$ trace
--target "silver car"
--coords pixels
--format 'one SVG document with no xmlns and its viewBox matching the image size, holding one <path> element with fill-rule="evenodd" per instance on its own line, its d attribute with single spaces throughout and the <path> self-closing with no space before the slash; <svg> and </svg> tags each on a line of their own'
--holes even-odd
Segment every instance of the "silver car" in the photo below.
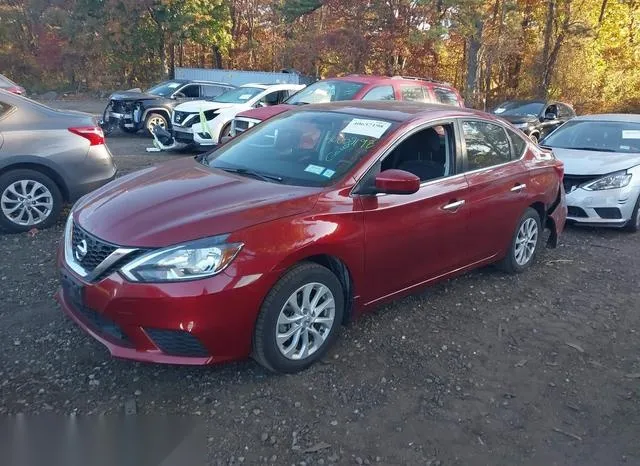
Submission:
<svg viewBox="0 0 640 466">
<path fill-rule="evenodd" d="M 614 114 L 580 116 L 566 123 L 541 142 L 541 146 L 552 149 L 554 153 L 565 165 L 564 187 L 567 195 L 568 213 L 567 221 L 578 224 L 624 228 L 632 232 L 637 232 L 640 228 L 640 115 Z"/>
<path fill-rule="evenodd" d="M 116 168 L 110 152 L 105 145 L 103 132 L 91 115 L 76 112 L 56 110 L 23 97 L 0 90 L 0 230 L 19 232 L 50 226 L 56 221 L 65 202 L 71 202 L 113 179 L 116 174 Z"/>
</svg>

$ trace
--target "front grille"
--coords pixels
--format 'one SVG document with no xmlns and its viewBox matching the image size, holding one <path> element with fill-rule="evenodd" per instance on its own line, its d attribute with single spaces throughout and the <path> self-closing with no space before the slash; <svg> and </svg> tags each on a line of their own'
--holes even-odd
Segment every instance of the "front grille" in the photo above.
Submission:
<svg viewBox="0 0 640 466">
<path fill-rule="evenodd" d="M 578 188 L 581 185 L 602 177 L 599 175 L 566 175 L 565 173 L 563 180 L 564 187 L 567 194 Z"/>
<path fill-rule="evenodd" d="M 568 206 L 568 214 L 566 214 L 570 217 L 579 218 L 584 218 L 588 217 L 587 213 L 582 209 L 583 208 L 572 206 Z"/>
<path fill-rule="evenodd" d="M 195 115 L 192 113 L 179 111 L 175 111 L 173 117 L 173 122 L 180 126 L 187 127 L 191 127 L 199 118 L 191 118 L 186 124 L 184 123 L 190 116 Z"/>
<path fill-rule="evenodd" d="M 118 113 L 127 113 L 131 111 L 132 111 L 133 107 L 131 102 L 124 101 L 118 100 L 113 100 L 111 101 L 113 112 Z"/>
<path fill-rule="evenodd" d="M 187 133 L 178 131 L 174 131 L 174 139 L 178 142 L 182 143 L 191 144 L 194 142 L 194 137 L 193 133 Z"/>
<path fill-rule="evenodd" d="M 622 219 L 622 215 L 620 209 L 613 207 L 605 207 L 601 208 L 593 208 L 599 216 L 604 219 Z"/>
<path fill-rule="evenodd" d="M 161 351 L 168 355 L 174 356 L 193 357 L 209 357 L 209 353 L 195 336 L 188 332 L 184 331 L 162 329 L 144 328 L 147 334 Z"/>
<path fill-rule="evenodd" d="M 87 272 L 91 272 L 118 248 L 116 246 L 101 240 L 91 235 L 75 224 L 74 223 L 72 234 L 72 252 L 77 263 L 83 267 Z M 83 257 L 78 251 L 78 246 L 82 243 L 81 249 L 84 251 L 86 245 L 86 252 Z"/>
</svg>

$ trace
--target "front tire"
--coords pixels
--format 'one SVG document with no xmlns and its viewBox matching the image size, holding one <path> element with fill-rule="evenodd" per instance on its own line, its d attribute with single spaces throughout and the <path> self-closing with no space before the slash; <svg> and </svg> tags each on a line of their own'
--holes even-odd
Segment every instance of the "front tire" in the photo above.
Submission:
<svg viewBox="0 0 640 466">
<path fill-rule="evenodd" d="M 145 120 L 145 129 L 149 135 L 153 135 L 152 130 L 154 126 L 159 126 L 167 131 L 169 127 L 167 118 L 163 115 L 159 113 L 150 113 Z"/>
<path fill-rule="evenodd" d="M 637 233 L 640 229 L 640 195 L 634 209 L 631 217 L 625 227 L 625 231 L 632 233 Z"/>
<path fill-rule="evenodd" d="M 503 271 L 509 273 L 521 273 L 531 266 L 534 262 L 541 244 L 543 235 L 541 219 L 537 211 L 532 208 L 528 208 L 520 219 L 518 223 L 506 256 L 498 265 Z"/>
<path fill-rule="evenodd" d="M 284 373 L 294 373 L 304 370 L 323 357 L 337 337 L 344 313 L 344 295 L 342 285 L 338 279 L 329 269 L 314 263 L 302 263 L 289 270 L 276 284 L 269 293 L 263 304 L 255 327 L 253 355 L 257 362 L 270 371 Z"/>
<path fill-rule="evenodd" d="M 63 200 L 59 188 L 52 179 L 40 172 L 28 169 L 17 169 L 6 173 L 0 176 L 0 228 L 11 233 L 25 232 L 35 228 L 43 229 L 53 225 L 59 216 L 62 209 Z"/>
</svg>

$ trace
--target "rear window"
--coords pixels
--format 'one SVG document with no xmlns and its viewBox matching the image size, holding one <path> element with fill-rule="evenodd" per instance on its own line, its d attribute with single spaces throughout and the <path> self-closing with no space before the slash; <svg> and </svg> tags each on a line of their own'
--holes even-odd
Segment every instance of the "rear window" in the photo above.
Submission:
<svg viewBox="0 0 640 466">
<path fill-rule="evenodd" d="M 434 88 L 433 91 L 438 102 L 444 104 L 448 105 L 459 106 L 458 96 L 452 91 L 448 89 L 442 88 Z"/>
<path fill-rule="evenodd" d="M 640 153 L 640 123 L 630 122 L 596 121 L 592 120 L 570 120 L 548 136 L 541 144 L 554 148 L 558 148 L 618 153 Z"/>
<path fill-rule="evenodd" d="M 424 87 L 420 86 L 403 86 L 401 89 L 402 99 L 406 101 L 429 102 L 427 91 Z"/>
<path fill-rule="evenodd" d="M 350 81 L 327 80 L 317 82 L 305 88 L 294 95 L 286 101 L 287 104 L 296 105 L 323 103 L 337 101 L 352 100 L 357 93 L 364 87 L 364 84 Z"/>
</svg>

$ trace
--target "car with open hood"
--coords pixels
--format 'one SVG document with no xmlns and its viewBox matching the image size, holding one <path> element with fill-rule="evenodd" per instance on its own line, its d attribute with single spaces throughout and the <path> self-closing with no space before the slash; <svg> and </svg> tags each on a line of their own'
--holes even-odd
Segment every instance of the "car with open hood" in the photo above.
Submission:
<svg viewBox="0 0 640 466">
<path fill-rule="evenodd" d="M 537 100 L 514 100 L 505 102 L 495 108 L 493 113 L 507 121 L 522 131 L 535 142 L 539 141 L 550 134 L 562 125 L 576 116 L 576 114 L 572 106 L 566 103 L 553 101 Z"/>
<path fill-rule="evenodd" d="M 114 92 L 109 98 L 108 104 L 104 111 L 101 126 L 107 135 L 117 128 L 129 133 L 135 133 L 143 129 L 150 134 L 155 126 L 169 131 L 171 124 L 170 116 L 173 108 L 183 102 L 196 99 L 213 98 L 236 87 L 230 84 L 218 82 L 178 79 L 160 83 L 143 92 L 139 89 Z"/>
<path fill-rule="evenodd" d="M 582 225 L 618 227 L 633 232 L 640 230 L 640 116 L 628 114 L 581 115 L 567 123 L 542 141 L 542 145 L 552 150 L 565 165 L 564 185 L 567 194 L 568 212 L 568 221 Z"/>
<path fill-rule="evenodd" d="M 238 113 L 248 109 L 277 106 L 306 86 L 295 84 L 246 84 L 210 100 L 198 100 L 178 105 L 172 114 L 173 136 L 176 142 L 197 146 L 213 146 L 219 144 L 223 139 L 231 134 L 231 123 Z"/>
<path fill-rule="evenodd" d="M 316 82 L 290 98 L 280 105 L 247 110 L 239 113 L 233 121 L 231 132 L 232 137 L 272 117 L 301 105 L 351 100 L 378 101 L 408 101 L 413 102 L 436 103 L 464 107 L 464 101 L 458 91 L 448 83 L 427 78 L 400 76 L 352 75 L 328 79 Z"/>
<path fill-rule="evenodd" d="M 273 118 L 222 145 L 203 157 L 174 161 L 124 176 L 78 201 L 70 213 L 57 260 L 62 279 L 58 298 L 64 311 L 115 356 L 142 361 L 184 364 L 212 364 L 252 356 L 269 370 L 294 373 L 321 359 L 337 337 L 341 325 L 378 305 L 444 279 L 484 265 L 498 263 L 506 272 L 519 273 L 532 266 L 543 244 L 555 246 L 564 227 L 566 207 L 562 185 L 563 164 L 500 120 L 487 114 L 455 107 L 401 102 L 339 102 L 301 107 Z"/>
</svg>

